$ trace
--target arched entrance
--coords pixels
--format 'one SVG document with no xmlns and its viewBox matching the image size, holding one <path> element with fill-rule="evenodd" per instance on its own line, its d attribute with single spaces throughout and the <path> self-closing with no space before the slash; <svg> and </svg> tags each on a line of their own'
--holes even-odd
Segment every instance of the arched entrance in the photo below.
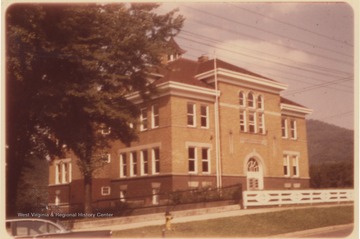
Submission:
<svg viewBox="0 0 360 239">
<path fill-rule="evenodd" d="M 246 166 L 247 168 L 247 175 L 246 173 L 247 179 L 247 190 L 262 190 L 263 188 L 263 168 L 260 162 L 260 161 L 253 157 L 251 157 L 247 162 Z"/>
</svg>

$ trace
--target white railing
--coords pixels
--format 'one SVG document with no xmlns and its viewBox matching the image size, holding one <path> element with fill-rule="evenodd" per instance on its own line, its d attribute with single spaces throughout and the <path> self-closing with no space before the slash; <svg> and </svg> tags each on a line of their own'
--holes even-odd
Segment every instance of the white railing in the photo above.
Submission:
<svg viewBox="0 0 360 239">
<path fill-rule="evenodd" d="M 354 201 L 354 190 L 350 189 L 336 189 L 332 190 L 275 190 L 267 191 L 243 191 L 243 204 L 245 209 L 249 206 L 260 206 L 275 205 L 282 206 L 280 205 L 299 204 L 327 203 L 332 202 L 336 203 L 343 202 Z"/>
</svg>

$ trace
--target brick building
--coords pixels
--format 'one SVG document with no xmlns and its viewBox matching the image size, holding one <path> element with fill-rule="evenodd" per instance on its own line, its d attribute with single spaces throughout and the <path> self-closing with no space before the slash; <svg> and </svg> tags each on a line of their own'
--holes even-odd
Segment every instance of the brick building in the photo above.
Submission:
<svg viewBox="0 0 360 239">
<path fill-rule="evenodd" d="M 165 192 L 195 188 L 220 187 L 241 183 L 243 190 L 294 189 L 309 187 L 309 173 L 305 116 L 312 111 L 280 96 L 280 92 L 286 89 L 287 85 L 259 75 L 218 59 L 214 60 L 203 56 L 196 61 L 181 58 L 183 51 L 174 43 L 174 53 L 163 59 L 168 62 L 165 67 L 160 68 L 151 75 L 151 82 L 156 85 L 158 92 L 151 100 L 144 102 L 136 92 L 127 96 L 141 108 L 138 127 L 140 139 L 127 147 L 119 141 L 114 143 L 109 153 L 106 165 L 94 176 L 92 193 L 94 201 L 110 199 L 121 201 L 143 195 L 152 195 L 147 198 L 146 204 L 158 204 L 160 199 L 158 195 Z M 76 163 L 77 158 L 69 156 L 68 158 L 55 160 L 50 164 L 49 185 L 49 203 L 58 205 L 84 203 L 84 189 L 82 177 Z"/>
</svg>

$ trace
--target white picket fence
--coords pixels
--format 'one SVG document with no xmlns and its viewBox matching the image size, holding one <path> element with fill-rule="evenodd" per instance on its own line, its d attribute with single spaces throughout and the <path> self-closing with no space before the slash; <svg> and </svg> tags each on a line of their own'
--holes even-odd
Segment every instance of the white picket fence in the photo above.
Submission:
<svg viewBox="0 0 360 239">
<path fill-rule="evenodd" d="M 336 203 L 354 201 L 354 190 L 350 189 L 337 189 L 333 190 L 281 190 L 249 191 L 243 191 L 243 204 L 245 209 L 249 206 L 260 206 L 275 205 L 282 206 L 280 205 L 299 204 L 327 203 L 333 202 Z"/>
</svg>

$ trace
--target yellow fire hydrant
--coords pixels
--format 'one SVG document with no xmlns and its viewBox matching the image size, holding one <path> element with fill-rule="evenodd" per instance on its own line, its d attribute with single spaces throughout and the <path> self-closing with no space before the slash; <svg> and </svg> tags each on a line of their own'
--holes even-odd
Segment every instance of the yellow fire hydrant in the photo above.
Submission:
<svg viewBox="0 0 360 239">
<path fill-rule="evenodd" d="M 172 231 L 173 229 L 171 223 L 171 219 L 172 221 L 173 217 L 169 211 L 168 210 L 165 214 L 165 224 L 166 230 Z"/>
</svg>

